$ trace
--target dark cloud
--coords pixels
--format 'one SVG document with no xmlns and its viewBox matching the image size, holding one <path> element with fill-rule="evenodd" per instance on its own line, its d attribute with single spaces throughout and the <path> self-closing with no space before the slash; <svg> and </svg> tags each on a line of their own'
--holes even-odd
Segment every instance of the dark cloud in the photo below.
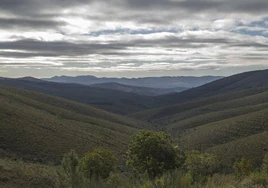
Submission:
<svg viewBox="0 0 268 188">
<path fill-rule="evenodd" d="M 28 15 L 43 14 L 47 12 L 55 12 L 56 10 L 60 10 L 64 8 L 73 7 L 81 5 L 84 5 L 91 2 L 90 0 L 40 0 L 1 0 L 0 3 L 0 10 L 4 11 L 5 12 L 20 15 Z"/>
<path fill-rule="evenodd" d="M 110 51 L 111 50 L 117 50 L 124 49 L 126 45 L 127 44 L 119 44 L 121 43 L 115 44 L 82 44 L 67 42 L 60 42 L 54 41 L 50 42 L 34 40 L 18 40 L 20 41 L 4 42 L 0 42 L 0 49 L 11 50 L 23 50 L 31 52 L 41 52 L 46 54 L 50 53 L 51 54 L 55 54 L 52 56 L 58 56 L 65 55 L 69 56 L 78 55 L 83 55 L 92 54 Z M 33 55 L 33 53 L 30 54 Z"/>
<path fill-rule="evenodd" d="M 222 13 L 229 13 L 233 12 L 236 13 L 259 14 L 268 12 L 268 0 L 256 0 L 252 1 L 246 0 L 220 0 L 222 1 L 214 0 L 113 0 L 115 1 L 107 0 L 0 0 L 0 12 L 8 14 L 13 17 L 1 18 L 0 23 L 2 23 L 9 28 L 49 28 L 53 27 L 56 28 L 64 23 L 56 20 L 62 16 L 62 10 L 66 8 L 84 7 L 88 6 L 89 10 L 88 13 L 91 12 L 90 8 L 94 8 L 94 6 L 89 6 L 93 3 L 102 3 L 101 15 L 82 15 L 77 12 L 77 16 L 83 17 L 97 21 L 106 21 L 110 20 L 119 21 L 130 21 L 138 23 L 161 25 L 173 24 L 178 20 L 197 16 L 196 19 L 198 19 L 199 13 L 211 13 L 215 14 Z M 71 14 L 67 16 L 72 16 Z"/>
<path fill-rule="evenodd" d="M 44 20 L 34 19 L 30 19 L 12 18 L 0 18 L 0 22 L 1 28 L 10 29 L 22 29 L 20 28 L 29 29 L 45 29 L 54 28 L 65 25 L 67 23 L 60 21 L 52 20 L 48 20 L 42 19 Z"/>
<path fill-rule="evenodd" d="M 231 46 L 240 47 L 251 47 L 262 48 L 266 48 L 268 51 L 268 44 L 264 44 L 255 42 L 246 42 L 242 43 L 236 43 L 231 45 Z"/>
<path fill-rule="evenodd" d="M 123 4 L 127 5 L 130 8 L 136 7 L 138 9 L 164 9 L 171 10 L 178 9 L 176 10 L 186 11 L 192 14 L 195 14 L 195 12 L 208 11 L 232 12 L 244 12 L 248 13 L 253 12 L 255 13 L 264 12 L 268 11 L 268 1 L 266 0 L 256 0 L 252 1 L 248 0 L 223 0 L 219 1 L 213 0 L 182 0 L 184 1 L 178 0 L 145 0 L 147 1 L 141 0 L 125 0 L 127 1 L 122 0 Z"/>
<path fill-rule="evenodd" d="M 131 47 L 153 47 L 176 48 L 196 48 L 205 47 L 210 44 L 226 44 L 230 42 L 226 39 L 220 39 L 222 38 L 214 39 L 200 39 L 196 38 L 188 39 L 183 39 L 176 37 L 167 37 L 162 39 L 148 40 L 143 40 L 139 39 L 135 40 L 131 40 L 131 42 L 116 42 L 116 41 L 104 44 L 96 43 L 81 43 L 61 42 L 53 41 L 49 42 L 36 40 L 22 40 L 7 42 L 0 42 L 0 49 L 8 50 L 12 50 L 27 51 L 25 52 L 1 52 L 0 55 L 19 57 L 42 56 L 68 56 L 87 55 L 92 54 L 115 55 L 126 54 L 119 51 L 125 50 Z"/>
</svg>

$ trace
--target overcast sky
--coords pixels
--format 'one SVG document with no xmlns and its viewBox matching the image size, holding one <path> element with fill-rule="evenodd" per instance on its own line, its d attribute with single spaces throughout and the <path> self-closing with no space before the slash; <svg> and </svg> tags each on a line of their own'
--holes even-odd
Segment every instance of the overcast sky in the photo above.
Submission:
<svg viewBox="0 0 268 188">
<path fill-rule="evenodd" d="M 7 77 L 33 76 L 38 77 L 50 77 L 56 75 L 86 75 L 128 77 L 161 76 L 168 75 L 172 76 L 189 75 L 228 75 L 244 71 L 268 68 L 268 0 L 0 0 L 0 76 Z"/>
</svg>

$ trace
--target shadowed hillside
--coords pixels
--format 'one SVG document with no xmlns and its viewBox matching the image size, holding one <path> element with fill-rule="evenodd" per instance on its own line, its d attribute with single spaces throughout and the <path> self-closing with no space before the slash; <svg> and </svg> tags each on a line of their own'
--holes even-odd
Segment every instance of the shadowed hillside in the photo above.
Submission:
<svg viewBox="0 0 268 188">
<path fill-rule="evenodd" d="M 120 155 L 128 142 L 129 137 L 139 129 L 148 127 L 143 123 L 106 112 L 89 106 L 42 94 L 30 92 L 24 90 L 0 87 L 0 128 L 1 126 L 0 138 L 1 148 L 0 153 L 2 157 L 17 157 L 32 161 L 47 162 L 49 161 L 58 163 L 64 153 L 75 148 L 80 155 L 94 148 L 101 146 L 109 148 L 119 155 Z"/>
<path fill-rule="evenodd" d="M 171 77 L 172 76 L 159 77 L 155 77 L 133 78 L 108 78 L 104 77 L 100 78 L 93 76 L 78 76 L 74 77 L 68 76 L 55 76 L 55 77 L 43 79 L 45 80 L 54 82 L 65 83 L 73 83 L 87 85 L 97 84 L 104 83 L 112 83 L 110 82 L 117 83 L 132 86 L 144 87 L 157 88 L 166 88 L 164 89 L 171 88 L 184 87 L 189 88 L 196 87 L 216 80 L 222 78 L 221 76 L 204 76 L 200 77 L 188 76 L 181 76 L 175 77 L 177 76 Z"/>
<path fill-rule="evenodd" d="M 255 71 L 243 73 L 224 78 L 215 81 L 196 88 L 190 89 L 186 91 L 179 93 L 164 95 L 157 97 L 155 103 L 159 106 L 171 105 L 173 104 L 184 103 L 184 102 L 208 96 L 218 95 L 224 93 L 246 90 L 248 91 L 253 90 L 256 92 L 259 92 L 259 90 L 264 90 L 268 88 L 268 70 L 261 70 L 259 71 Z"/>
<path fill-rule="evenodd" d="M 76 84 L 72 84 L 56 83 L 44 81 L 37 79 L 27 77 L 27 78 L 14 79 L 10 79 L 4 78 L 0 79 L 0 84 L 10 87 L 15 87 L 43 93 L 71 100 L 82 103 L 94 105 L 94 106 L 119 114 L 126 114 L 135 112 L 146 109 L 152 105 L 153 99 L 149 97 L 140 95 L 133 93 L 125 92 L 112 89 L 107 89 L 103 88 L 93 87 Z"/>
<path fill-rule="evenodd" d="M 225 78 L 205 85 L 176 94 L 159 96 L 161 97 L 156 97 L 156 101 L 162 100 L 162 103 L 171 103 L 176 104 L 147 110 L 130 115 L 137 119 L 147 121 L 152 123 L 159 128 L 170 132 L 177 141 L 186 149 L 196 149 L 215 152 L 221 154 L 223 148 L 228 148 L 228 154 L 222 155 L 220 155 L 223 162 L 230 164 L 235 157 L 247 156 L 251 157 L 254 161 L 259 163 L 264 153 L 268 148 L 268 140 L 263 138 L 267 136 L 268 126 L 268 70 L 256 71 L 244 73 Z M 247 147 L 247 143 L 251 146 L 254 142 L 259 147 Z"/>
<path fill-rule="evenodd" d="M 91 87 L 104 88 L 109 89 L 113 89 L 126 92 L 135 93 L 140 95 L 149 96 L 156 96 L 165 94 L 170 93 L 180 92 L 189 89 L 184 87 L 172 88 L 156 88 L 142 87 L 127 85 L 116 83 L 110 82 L 112 83 L 105 83 L 90 85 Z"/>
</svg>

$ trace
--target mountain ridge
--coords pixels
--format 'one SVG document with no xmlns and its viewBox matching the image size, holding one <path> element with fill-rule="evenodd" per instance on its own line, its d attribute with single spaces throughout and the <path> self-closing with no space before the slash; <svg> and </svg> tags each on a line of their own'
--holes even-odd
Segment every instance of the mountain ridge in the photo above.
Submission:
<svg viewBox="0 0 268 188">
<path fill-rule="evenodd" d="M 196 87 L 215 80 L 222 78 L 224 77 L 219 76 L 203 76 L 199 77 L 191 76 L 173 76 L 153 77 L 131 78 L 119 78 L 97 77 L 89 75 L 86 75 L 82 76 L 77 76 L 73 77 L 69 76 L 57 76 L 50 78 L 44 78 L 43 80 L 55 82 L 68 83 L 77 83 L 85 85 L 99 84 L 101 83 L 114 82 L 127 85 L 143 87 L 158 88 L 168 88 L 185 87 L 187 88 Z"/>
</svg>

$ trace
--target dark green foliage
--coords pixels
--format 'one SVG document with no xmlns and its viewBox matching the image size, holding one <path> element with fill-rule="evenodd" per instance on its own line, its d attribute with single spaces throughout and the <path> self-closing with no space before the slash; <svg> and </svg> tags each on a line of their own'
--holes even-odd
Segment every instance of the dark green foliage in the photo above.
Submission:
<svg viewBox="0 0 268 188">
<path fill-rule="evenodd" d="M 53 166 L 36 163 L 32 163 L 21 161 L 23 160 L 18 160 L 6 159 L 0 158 L 0 187 L 3 188 L 38 188 L 52 188 L 56 186 L 57 179 L 57 175 L 56 171 L 57 167 Z"/>
<path fill-rule="evenodd" d="M 252 182 L 253 185 L 264 186 L 268 186 L 268 174 L 264 172 L 254 172 L 250 174 L 250 178 Z"/>
<path fill-rule="evenodd" d="M 80 161 L 78 156 L 73 149 L 72 151 L 71 151 L 63 157 L 61 164 L 61 168 L 62 169 L 58 170 L 58 187 L 61 188 L 80 188 L 84 187 L 85 182 L 82 174 L 80 170 Z"/>
<path fill-rule="evenodd" d="M 175 169 L 181 167 L 183 163 L 184 158 L 182 152 L 178 148 L 178 147 L 174 145 L 170 137 L 167 133 L 163 132 L 157 132 L 142 130 L 137 134 L 131 137 L 131 142 L 128 147 L 128 158 L 127 163 L 135 173 L 143 173 L 147 172 L 150 178 L 154 178 L 154 177 L 162 175 L 166 171 Z"/>
<path fill-rule="evenodd" d="M 233 169 L 235 174 L 239 177 L 244 177 L 250 174 L 250 171 L 251 173 L 253 169 L 252 164 L 250 159 L 247 159 L 243 157 L 243 158 L 240 159 L 235 161 L 233 165 Z"/>
<path fill-rule="evenodd" d="M 103 179 L 107 179 L 113 168 L 117 160 L 117 159 L 111 151 L 103 148 L 98 148 L 96 149 L 95 149 L 91 152 L 87 153 L 83 159 L 82 158 L 81 166 L 81 170 L 82 170 L 84 175 L 92 181 L 93 178 L 98 181 L 98 180 Z"/>
<path fill-rule="evenodd" d="M 205 178 L 208 176 L 212 175 L 214 171 L 217 167 L 218 165 L 218 161 L 216 156 L 212 154 L 208 153 L 202 153 L 198 151 L 194 150 L 192 151 L 188 151 L 186 154 L 186 159 L 185 164 L 189 172 L 193 177 L 196 182 L 199 176 L 201 178 Z"/>
</svg>

